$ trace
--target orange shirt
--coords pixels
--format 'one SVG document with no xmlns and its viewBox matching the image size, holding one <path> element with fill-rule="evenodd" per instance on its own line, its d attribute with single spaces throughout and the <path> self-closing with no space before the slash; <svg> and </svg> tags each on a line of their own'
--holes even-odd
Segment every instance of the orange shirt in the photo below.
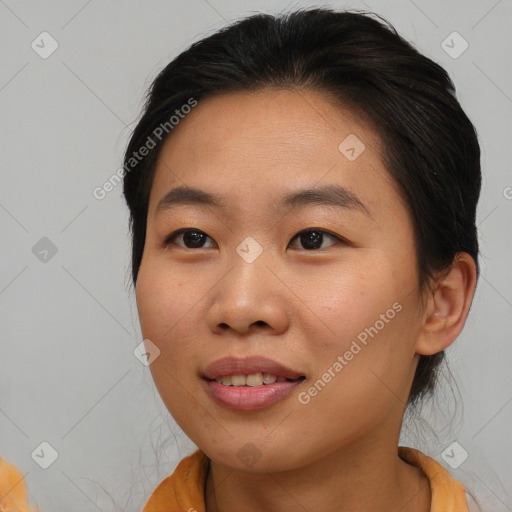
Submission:
<svg viewBox="0 0 512 512">
<path fill-rule="evenodd" d="M 0 512 L 40 512 L 37 504 L 33 508 L 29 507 L 27 499 L 27 488 L 22 474 L 17 468 L 0 457 Z"/>
<path fill-rule="evenodd" d="M 142 512 L 205 512 L 204 490 L 209 460 L 202 451 L 198 450 L 191 455 L 181 460 L 172 475 L 165 478 L 156 488 L 145 505 Z M 398 453 L 401 458 L 410 464 L 421 469 L 429 480 L 432 495 L 431 512 L 469 512 L 464 486 L 450 475 L 448 471 L 436 461 L 416 449 L 405 447 L 398 447 Z M 0 458 L 0 512 L 40 512 L 36 504 L 34 508 L 29 507 L 27 499 L 27 489 L 21 473 L 15 466 Z"/>
<path fill-rule="evenodd" d="M 181 460 L 173 474 L 163 480 L 156 488 L 143 508 L 143 512 L 205 512 L 204 493 L 204 488 L 208 467 L 208 459 L 202 451 L 198 450 L 191 455 Z M 448 471 L 436 461 L 416 449 L 405 447 L 398 447 L 398 453 L 401 458 L 410 464 L 421 469 L 429 480 L 432 495 L 431 512 L 469 512 L 464 486 L 450 475 Z"/>
</svg>

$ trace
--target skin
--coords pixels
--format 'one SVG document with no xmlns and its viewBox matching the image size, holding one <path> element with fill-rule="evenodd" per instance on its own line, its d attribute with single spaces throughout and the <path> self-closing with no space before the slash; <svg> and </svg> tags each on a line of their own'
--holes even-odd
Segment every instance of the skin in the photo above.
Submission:
<svg viewBox="0 0 512 512">
<path fill-rule="evenodd" d="M 205 491 L 206 511 L 287 511 L 291 510 L 429 512 L 431 496 L 426 476 L 397 457 L 399 433 L 419 354 L 433 354 L 447 348 L 462 330 L 476 286 L 476 270 L 472 258 L 464 253 L 425 297 L 420 296 L 411 216 L 381 158 L 382 143 L 368 122 L 313 91 L 269 89 L 255 93 L 230 93 L 202 100 L 173 131 L 160 153 L 150 197 L 145 248 L 136 286 L 136 298 L 143 336 L 156 344 L 162 353 L 149 367 L 162 399 L 180 427 L 211 460 Z M 221 407 L 208 393 L 198 375 L 210 363 L 224 356 L 242 357 L 262 354 L 303 373 L 308 378 L 290 396 L 262 410 L 237 412 Z M 291 190 L 337 183 L 357 194 L 371 214 L 316 205 L 278 212 L 271 205 Z M 403 307 L 307 405 L 299 402 L 297 393 L 308 389 L 351 345 L 357 336 L 397 302 Z M 156 203 L 173 187 L 185 184 L 221 194 L 229 207 L 224 211 L 203 205 L 180 205 L 156 215 Z M 325 234 L 320 248 L 310 249 L 295 235 L 306 228 L 323 228 L 350 241 L 348 246 Z M 179 234 L 167 248 L 163 242 L 173 231 L 186 227 L 205 232 L 204 247 L 188 248 Z M 337 147 L 350 134 L 356 134 L 367 148 L 352 162 Z M 235 250 L 250 235 L 264 248 L 260 256 L 249 265 Z M 261 456 L 251 467 L 243 463 L 236 454 L 250 441 Z"/>
</svg>

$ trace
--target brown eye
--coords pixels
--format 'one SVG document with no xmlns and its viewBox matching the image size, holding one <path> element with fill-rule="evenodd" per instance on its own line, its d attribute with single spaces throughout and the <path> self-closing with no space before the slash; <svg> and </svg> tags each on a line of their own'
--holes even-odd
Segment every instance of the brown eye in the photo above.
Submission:
<svg viewBox="0 0 512 512">
<path fill-rule="evenodd" d="M 341 237 L 333 234 L 325 230 L 318 228 L 309 228 L 298 233 L 292 240 L 298 239 L 303 246 L 307 250 L 313 250 L 325 248 L 326 247 L 321 247 L 326 237 L 330 238 L 338 242 L 347 243 L 347 241 Z"/>
<path fill-rule="evenodd" d="M 209 248 L 214 247 L 205 245 L 207 239 L 214 240 L 202 231 L 192 228 L 182 228 L 170 234 L 164 241 L 164 246 L 166 247 L 171 245 L 188 249 L 194 249 Z M 298 249 L 313 250 L 324 249 L 327 247 L 322 247 L 326 240 L 326 237 L 335 241 L 334 246 L 336 242 L 344 244 L 350 243 L 342 237 L 333 234 L 323 229 L 317 228 L 309 228 L 298 233 L 293 237 L 289 245 L 290 246 L 295 239 L 299 240 L 302 247 L 291 247 Z M 182 243 L 176 243 L 175 239 L 179 240 L 181 237 Z"/>
<path fill-rule="evenodd" d="M 206 239 L 213 240 L 203 232 L 199 230 L 191 228 L 182 228 L 170 234 L 165 240 L 164 246 L 173 245 L 180 247 L 188 248 L 192 249 L 197 248 L 205 248 L 204 244 Z M 184 245 L 177 244 L 172 240 L 181 236 Z"/>
</svg>

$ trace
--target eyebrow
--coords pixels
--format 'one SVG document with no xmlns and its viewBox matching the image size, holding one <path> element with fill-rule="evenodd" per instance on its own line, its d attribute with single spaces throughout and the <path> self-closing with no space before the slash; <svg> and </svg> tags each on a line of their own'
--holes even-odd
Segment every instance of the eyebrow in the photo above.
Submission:
<svg viewBox="0 0 512 512">
<path fill-rule="evenodd" d="M 371 214 L 366 206 L 358 197 L 355 193 L 339 185 L 331 184 L 320 187 L 295 191 L 284 196 L 280 202 L 272 204 L 274 208 L 293 208 L 315 205 L 327 206 L 350 210 L 359 211 L 371 217 Z M 176 205 L 204 205 L 222 209 L 227 209 L 228 206 L 221 196 L 215 193 L 205 191 L 197 188 L 183 185 L 176 187 L 170 190 L 159 202 L 156 209 L 157 214 L 162 211 L 170 209 Z"/>
</svg>

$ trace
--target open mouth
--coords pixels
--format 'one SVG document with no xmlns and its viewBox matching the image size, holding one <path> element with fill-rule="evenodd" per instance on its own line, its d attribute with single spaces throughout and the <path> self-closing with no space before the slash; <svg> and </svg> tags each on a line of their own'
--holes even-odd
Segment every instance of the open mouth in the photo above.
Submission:
<svg viewBox="0 0 512 512">
<path fill-rule="evenodd" d="M 215 381 L 220 384 L 225 386 L 240 387 L 250 387 L 265 386 L 281 382 L 298 382 L 306 379 L 305 375 L 295 378 L 289 378 L 269 373 L 263 373 L 260 372 L 246 375 L 241 374 L 237 375 L 228 375 L 216 377 L 215 379 L 205 378 L 209 381 Z"/>
<path fill-rule="evenodd" d="M 227 358 L 219 360 L 208 367 L 202 373 L 201 377 L 206 386 L 206 390 L 219 405 L 235 411 L 252 411 L 269 407 L 291 395 L 307 377 L 301 373 L 276 362 L 262 357 L 254 357 L 245 359 Z"/>
</svg>

